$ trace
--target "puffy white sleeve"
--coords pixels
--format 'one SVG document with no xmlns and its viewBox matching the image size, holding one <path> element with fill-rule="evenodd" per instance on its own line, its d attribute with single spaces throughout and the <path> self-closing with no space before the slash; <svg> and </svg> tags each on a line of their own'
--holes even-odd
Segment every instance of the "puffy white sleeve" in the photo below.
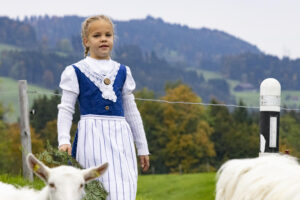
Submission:
<svg viewBox="0 0 300 200">
<path fill-rule="evenodd" d="M 71 66 L 67 66 L 63 72 L 62 71 L 61 80 L 59 86 L 62 90 L 64 90 L 69 91 L 74 93 L 79 94 L 79 87 L 76 73 L 74 67 L 70 65 Z"/>
<path fill-rule="evenodd" d="M 149 153 L 147 141 L 141 116 L 134 99 L 134 95 L 132 93 L 136 86 L 129 67 L 126 66 L 126 70 L 127 74 L 125 83 L 124 84 L 122 93 L 123 99 L 123 106 L 125 118 L 129 125 L 132 131 L 134 140 L 138 153 L 138 155 L 149 155 Z"/>
<path fill-rule="evenodd" d="M 70 144 L 70 131 L 72 124 L 73 115 L 75 111 L 75 106 L 78 94 L 79 94 L 79 88 L 76 74 L 73 67 L 72 66 L 68 66 L 64 71 L 61 76 L 60 88 L 62 89 L 62 93 L 61 102 L 58 106 L 57 131 L 58 129 L 58 142 L 59 146 L 63 145 L 64 144 Z"/>
</svg>

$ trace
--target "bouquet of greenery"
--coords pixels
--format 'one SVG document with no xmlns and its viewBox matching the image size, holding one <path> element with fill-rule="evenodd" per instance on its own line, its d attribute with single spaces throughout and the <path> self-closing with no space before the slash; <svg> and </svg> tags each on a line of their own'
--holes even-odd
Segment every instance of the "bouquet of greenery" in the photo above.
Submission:
<svg viewBox="0 0 300 200">
<path fill-rule="evenodd" d="M 47 141 L 47 147 L 45 151 L 38 154 L 37 158 L 48 166 L 51 167 L 55 167 L 61 165 L 69 165 L 82 169 L 84 168 L 71 156 L 66 152 L 59 151 L 57 148 L 53 148 Z M 104 188 L 102 184 L 98 181 L 94 180 L 85 185 L 86 196 L 85 196 L 84 200 L 105 200 L 107 196 L 107 193 Z"/>
</svg>

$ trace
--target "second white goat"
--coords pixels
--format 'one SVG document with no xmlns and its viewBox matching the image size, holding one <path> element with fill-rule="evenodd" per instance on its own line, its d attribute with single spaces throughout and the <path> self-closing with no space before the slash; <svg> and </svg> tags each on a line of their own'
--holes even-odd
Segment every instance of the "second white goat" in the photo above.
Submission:
<svg viewBox="0 0 300 200">
<path fill-rule="evenodd" d="M 245 159 L 237 159 L 228 161 L 222 166 L 218 172 L 218 179 L 216 187 L 216 200 L 300 200 L 300 166 L 298 163 L 296 158 L 287 155 L 271 154 L 269 155 L 264 155 L 257 158 Z"/>
</svg>

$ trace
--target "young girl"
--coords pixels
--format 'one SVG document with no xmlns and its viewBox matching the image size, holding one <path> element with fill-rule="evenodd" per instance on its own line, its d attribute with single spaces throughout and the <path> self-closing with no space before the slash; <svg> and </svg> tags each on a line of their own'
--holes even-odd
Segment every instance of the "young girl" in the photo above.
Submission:
<svg viewBox="0 0 300 200">
<path fill-rule="evenodd" d="M 114 42 L 114 26 L 111 20 L 107 16 L 100 15 L 87 18 L 82 25 L 82 39 L 85 50 L 85 58 L 74 64 L 66 67 L 61 76 L 60 88 L 62 89 L 62 93 L 61 104 L 58 105 L 58 133 L 59 149 L 75 156 L 79 163 L 86 168 L 104 163 L 109 161 L 109 169 L 100 179 L 109 194 L 107 199 L 116 200 L 134 200 L 136 196 L 137 184 L 137 163 L 134 142 L 138 153 L 142 170 L 145 171 L 149 169 L 149 154 L 148 147 L 141 117 L 134 100 L 134 96 L 132 92 L 135 88 L 135 83 L 129 68 L 115 61 L 111 60 L 110 54 L 112 50 Z M 70 129 L 72 122 L 75 104 L 78 98 L 80 108 L 81 118 L 79 122 L 74 144 L 72 150 L 70 143 Z"/>
</svg>

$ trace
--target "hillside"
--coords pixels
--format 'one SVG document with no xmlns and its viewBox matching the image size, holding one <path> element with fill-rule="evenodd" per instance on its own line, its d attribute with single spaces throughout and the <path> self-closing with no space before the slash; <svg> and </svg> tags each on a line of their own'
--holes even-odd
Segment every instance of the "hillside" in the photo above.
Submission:
<svg viewBox="0 0 300 200">
<path fill-rule="evenodd" d="M 181 25 L 168 23 L 159 18 L 148 17 L 143 19 L 124 21 L 114 20 L 117 38 L 116 46 L 131 45 L 139 46 L 145 52 L 149 52 L 154 51 L 159 57 L 163 57 L 170 62 L 184 62 L 197 67 L 209 67 L 205 65 L 211 65 L 219 60 L 221 56 L 226 55 L 238 54 L 248 52 L 260 54 L 260 50 L 255 46 L 234 36 L 219 30 L 211 30 L 206 28 L 196 29 Z M 36 17 L 26 18 L 24 22 L 29 24 L 35 28 L 38 40 L 47 41 L 49 46 L 56 48 L 60 41 L 67 39 L 75 50 L 81 49 L 81 39 L 80 34 L 81 24 L 85 18 L 77 16 L 51 17 L 46 16 L 44 17 Z"/>
<path fill-rule="evenodd" d="M 223 74 L 227 78 L 236 80 L 242 82 L 246 82 L 251 84 L 257 86 L 265 79 L 270 77 L 275 78 L 281 83 L 282 89 L 287 90 L 300 90 L 300 76 L 299 78 L 300 70 L 300 59 L 293 60 L 286 57 L 281 59 L 275 56 L 266 55 L 260 54 L 260 55 L 249 53 L 245 53 L 245 54 L 226 56 L 223 57 L 220 65 L 219 72 Z"/>
<path fill-rule="evenodd" d="M 116 23 L 117 27 L 118 37 L 121 45 L 126 43 L 138 45 L 145 51 L 154 51 L 159 55 L 164 57 L 169 61 L 185 62 L 198 67 L 204 64 L 204 60 L 217 60 L 220 56 L 243 53 L 245 52 L 260 53 L 257 47 L 237 38 L 234 36 L 219 30 L 213 30 L 205 28 L 196 29 L 176 24 L 167 23 L 161 19 L 148 16 L 146 19 L 125 21 Z"/>
<path fill-rule="evenodd" d="M 239 102 L 241 99 L 247 106 L 252 107 L 259 107 L 260 84 L 261 82 L 255 85 L 253 90 L 237 91 L 233 90 L 240 82 L 236 80 L 230 79 L 227 78 L 226 80 L 230 88 L 230 94 L 234 97 L 235 101 L 235 102 Z M 298 90 L 286 90 L 282 89 L 285 88 L 284 83 L 281 83 L 282 90 L 281 93 L 281 105 L 282 107 L 295 108 L 299 108 L 300 106 L 300 91 Z M 206 81 L 214 79 L 223 79 L 224 77 L 222 74 L 205 70 L 199 69 L 195 70 L 195 71 L 203 76 Z M 193 71 L 195 69 L 188 69 Z"/>
<path fill-rule="evenodd" d="M 117 36 L 116 44 L 113 54 L 113 59 L 130 66 L 137 84 L 137 89 L 147 88 L 154 91 L 157 97 L 164 94 L 164 88 L 167 83 L 180 81 L 188 85 L 201 97 L 204 102 L 209 102 L 213 97 L 225 103 L 236 103 L 241 96 L 248 103 L 253 93 L 246 90 L 239 92 L 232 90 L 239 84 L 247 84 L 258 89 L 260 82 L 266 78 L 273 77 L 279 80 L 284 90 L 295 91 L 300 89 L 299 79 L 300 60 L 280 59 L 276 57 L 263 54 L 253 45 L 221 31 L 203 28 L 199 29 L 193 29 L 182 25 L 167 23 L 161 19 L 157 19 L 150 16 L 144 19 L 125 21 L 115 21 Z M 30 83 L 53 90 L 58 88 L 61 73 L 66 66 L 77 61 L 82 58 L 82 49 L 81 40 L 79 35 L 81 22 L 85 18 L 77 16 L 51 17 L 31 17 L 21 21 L 16 21 L 4 17 L 0 18 L 0 34 L 5 35 L 0 42 L 0 76 L 9 77 L 16 80 L 25 79 Z M 215 78 L 206 79 L 207 76 L 193 70 L 211 70 L 210 76 Z M 293 94 L 287 97 L 292 105 L 297 105 L 297 95 Z M 38 43 L 33 47 L 25 47 L 21 40 L 32 41 Z M 32 35 L 24 34 L 21 38 L 17 37 L 23 29 L 36 32 Z M 11 31 L 11 24 L 17 27 L 15 33 Z M 9 33 L 14 40 L 10 40 Z"/>
<path fill-rule="evenodd" d="M 166 84 L 172 82 L 180 81 L 188 85 L 205 101 L 209 101 L 212 97 L 227 102 L 232 102 L 228 85 L 224 80 L 211 80 L 206 83 L 201 75 L 187 70 L 185 64 L 178 64 L 177 67 L 163 59 L 158 57 L 154 52 L 150 54 L 143 53 L 139 47 L 131 45 L 132 46 L 124 46 L 116 48 L 115 51 L 114 59 L 123 64 L 130 66 L 133 75 L 137 84 L 137 89 L 146 88 L 154 91 L 157 96 L 163 95 L 165 91 L 164 89 Z M 26 51 L 3 51 L 2 53 L 0 65 L 0 75 L 3 76 L 12 78 L 16 80 L 25 79 L 30 83 L 51 89 L 58 89 L 61 74 L 65 67 L 83 58 L 75 54 L 62 55 L 54 51 L 46 51 L 28 50 Z"/>
<path fill-rule="evenodd" d="M 25 47 L 29 47 L 33 48 L 37 45 L 36 36 L 36 32 L 34 28 L 30 25 L 16 20 L 13 20 L 7 17 L 1 17 L 0 15 L 0 43 L 3 43 L 18 46 Z"/>
<path fill-rule="evenodd" d="M 15 80 L 8 78 L 0 77 L 0 102 L 7 107 L 11 108 L 11 112 L 7 115 L 6 114 L 5 119 L 9 122 L 16 122 L 19 116 L 20 116 L 19 99 L 19 95 L 18 82 Z M 52 93 L 53 91 L 33 85 L 29 84 L 28 87 L 28 91 L 36 91 L 42 94 L 34 93 L 29 93 L 28 95 L 29 101 L 29 105 L 31 106 L 33 102 L 34 99 L 44 94 Z"/>
</svg>

